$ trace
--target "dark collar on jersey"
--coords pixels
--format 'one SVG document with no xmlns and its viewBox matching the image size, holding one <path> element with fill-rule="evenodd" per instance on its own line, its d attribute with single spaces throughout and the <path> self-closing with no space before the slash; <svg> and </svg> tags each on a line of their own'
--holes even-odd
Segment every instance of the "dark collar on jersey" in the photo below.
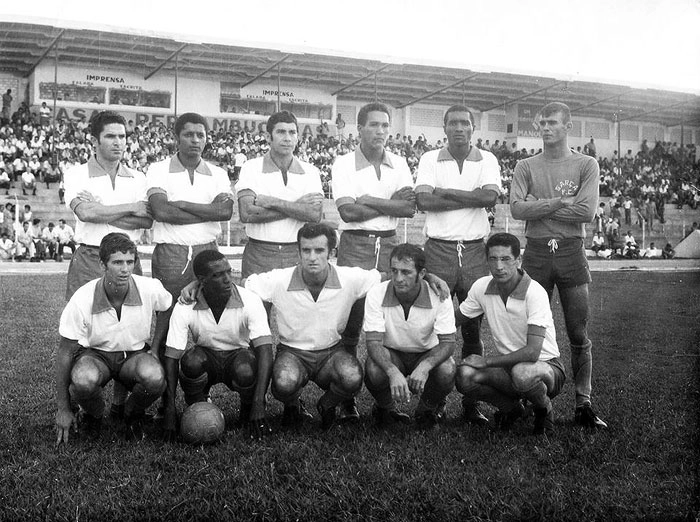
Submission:
<svg viewBox="0 0 700 522">
<path fill-rule="evenodd" d="M 472 145 L 470 152 L 467 157 L 465 161 L 471 161 L 478 162 L 483 160 L 483 156 L 478 148 Z M 446 146 L 439 150 L 437 161 L 456 161 L 449 151 L 447 146 Z"/>
<path fill-rule="evenodd" d="M 103 169 L 103 168 L 96 160 L 95 156 L 91 156 L 87 163 L 88 173 L 88 177 L 93 178 L 103 176 L 109 176 L 109 173 Z M 130 171 L 126 169 L 124 165 L 120 163 L 117 170 L 117 176 L 126 177 L 134 177 Z"/>
<path fill-rule="evenodd" d="M 92 314 L 98 314 L 113 308 L 113 306 L 109 301 L 104 288 L 104 276 L 97 282 L 93 297 Z M 129 306 L 142 306 L 143 303 L 133 277 L 129 277 L 128 289 L 123 304 Z"/>
<path fill-rule="evenodd" d="M 244 305 L 237 286 L 234 284 L 231 289 L 231 294 L 226 304 L 225 308 L 243 308 Z M 210 308 L 210 306 L 207 302 L 202 289 L 200 288 L 196 297 L 196 302 L 194 306 L 194 310 L 205 310 Z"/>
<path fill-rule="evenodd" d="M 281 171 L 280 167 L 273 161 L 269 152 L 267 152 L 263 157 L 262 173 L 273 173 Z M 292 161 L 287 171 L 288 173 L 299 174 L 303 175 L 305 172 L 301 164 L 297 158 L 293 157 Z"/>
<path fill-rule="evenodd" d="M 182 164 L 179 159 L 177 153 L 171 157 L 169 168 L 169 172 L 173 173 L 185 171 L 187 170 Z M 200 161 L 194 171 L 200 174 L 211 176 L 212 174 L 209 168 L 204 159 L 200 159 Z"/>
<path fill-rule="evenodd" d="M 292 273 L 291 279 L 287 289 L 287 291 L 299 291 L 307 289 L 307 286 L 303 280 L 301 265 L 297 265 Z M 329 271 L 328 276 L 324 284 L 324 288 L 334 289 L 338 289 L 342 288 L 336 269 L 331 265 L 329 263 Z"/>
<path fill-rule="evenodd" d="M 422 280 L 420 283 L 420 290 L 416 299 L 410 307 L 418 307 L 428 309 L 432 309 L 432 305 L 429 294 L 430 290 L 426 281 Z M 400 306 L 401 304 L 394 291 L 393 282 L 389 281 L 382 304 L 382 307 L 389 307 Z"/>
<path fill-rule="evenodd" d="M 523 275 L 522 279 L 508 297 L 512 297 L 516 299 L 523 300 L 525 299 L 531 280 L 530 276 L 521 269 L 517 271 Z M 484 294 L 500 295 L 496 281 L 493 279 L 489 282 Z"/>
<path fill-rule="evenodd" d="M 355 165 L 356 171 L 359 171 L 372 166 L 372 165 L 362 152 L 359 145 L 355 150 Z M 387 166 L 393 169 L 393 164 L 389 156 L 385 150 L 382 159 L 382 164 Z"/>
</svg>

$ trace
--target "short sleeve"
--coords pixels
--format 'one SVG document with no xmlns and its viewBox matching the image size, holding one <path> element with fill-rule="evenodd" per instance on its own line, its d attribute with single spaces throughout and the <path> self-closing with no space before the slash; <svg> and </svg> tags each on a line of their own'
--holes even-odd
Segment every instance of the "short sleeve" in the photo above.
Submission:
<svg viewBox="0 0 700 522">
<path fill-rule="evenodd" d="M 82 167 L 78 166 L 68 170 L 64 176 L 64 187 L 65 191 L 64 196 L 66 207 L 72 211 L 74 207 L 72 205 L 73 200 L 76 198 L 78 193 L 84 185 L 81 174 Z"/>
<path fill-rule="evenodd" d="M 354 166 L 354 157 L 348 155 L 337 158 L 332 168 L 332 175 L 331 180 L 333 195 L 337 206 L 342 206 L 342 204 L 350 204 L 355 202 L 356 195 L 352 189 L 352 183 L 348 171 L 351 165 Z"/>
<path fill-rule="evenodd" d="M 492 154 L 483 154 L 483 166 L 480 178 L 480 187 L 483 187 L 487 185 L 495 185 L 501 189 L 502 189 L 501 182 L 500 167 L 497 158 Z"/>
<path fill-rule="evenodd" d="M 259 162 L 253 161 L 248 161 L 242 166 L 236 186 L 237 197 L 249 195 L 257 196 L 257 190 L 255 184 L 255 180 L 261 176 L 255 176 L 253 166 Z"/>
<path fill-rule="evenodd" d="M 356 298 L 359 299 L 366 296 L 370 289 L 377 285 L 381 282 L 381 274 L 376 269 L 366 270 L 356 267 L 352 270 L 356 272 L 357 280 L 357 291 Z"/>
<path fill-rule="evenodd" d="M 416 192 L 432 192 L 426 189 L 430 188 L 434 190 L 436 186 L 435 175 L 435 171 L 436 163 L 433 158 L 434 154 L 427 153 L 422 155 L 419 164 L 416 181 Z"/>
<path fill-rule="evenodd" d="M 251 292 L 246 301 L 246 307 L 249 335 L 250 339 L 256 347 L 265 344 L 271 344 L 272 338 L 267 315 L 261 299 L 256 295 Z"/>
<path fill-rule="evenodd" d="M 398 166 L 396 166 L 398 173 L 398 185 L 397 190 L 406 187 L 414 188 L 414 182 L 413 177 L 406 161 L 404 158 L 399 156 L 397 160 Z M 392 161 L 395 159 L 397 158 L 393 158 Z"/>
<path fill-rule="evenodd" d="M 383 297 L 386 290 L 386 285 L 379 285 L 369 291 L 366 297 L 363 328 L 364 332 L 375 332 L 384 333 L 386 329 L 383 306 L 382 308 Z"/>
<path fill-rule="evenodd" d="M 323 193 L 323 188 L 320 175 L 320 171 L 314 165 L 309 165 L 307 170 L 305 176 L 307 183 L 306 193 Z"/>
<path fill-rule="evenodd" d="M 231 186 L 231 182 L 227 174 L 223 169 L 217 167 L 212 169 L 215 178 L 217 195 L 220 194 L 227 194 L 233 197 L 233 192 Z"/>
<path fill-rule="evenodd" d="M 261 299 L 266 302 L 272 302 L 274 294 L 275 283 L 273 275 L 275 271 L 271 271 L 260 274 L 254 274 L 248 277 L 245 283 L 245 288 L 253 292 Z"/>
<path fill-rule="evenodd" d="M 87 337 L 89 324 L 85 317 L 83 312 L 78 304 L 80 299 L 75 299 L 77 292 L 67 304 L 61 315 L 59 326 L 59 334 L 64 338 L 76 341 Z"/>
<path fill-rule="evenodd" d="M 160 162 L 151 166 L 148 170 L 146 178 L 147 184 L 146 189 L 149 197 L 155 193 L 162 193 L 167 194 L 167 168 L 165 168 L 164 162 Z"/>
<path fill-rule="evenodd" d="M 546 291 L 537 283 L 533 279 L 530 283 L 526 296 L 527 320 L 527 324 L 547 328 L 553 324 L 553 319 L 548 297 Z"/>
<path fill-rule="evenodd" d="M 154 310 L 159 312 L 168 310 L 172 304 L 172 296 L 163 286 L 160 280 L 156 279 L 149 279 L 150 283 L 153 287 L 153 293 L 154 299 L 153 306 Z"/>
<path fill-rule="evenodd" d="M 446 299 L 443 301 L 438 301 L 436 317 L 434 330 L 437 335 L 448 334 L 454 334 L 456 331 L 454 310 L 451 299 Z"/>
<path fill-rule="evenodd" d="M 166 356 L 175 359 L 180 359 L 184 353 L 187 346 L 189 327 L 189 318 L 194 306 L 193 304 L 185 305 L 176 302 L 170 320 L 166 343 Z"/>
<path fill-rule="evenodd" d="M 462 314 L 466 317 L 470 318 L 477 317 L 485 312 L 479 301 L 477 297 L 477 289 L 476 291 L 477 284 L 475 283 L 469 290 L 467 298 L 459 305 L 459 309 Z"/>
</svg>

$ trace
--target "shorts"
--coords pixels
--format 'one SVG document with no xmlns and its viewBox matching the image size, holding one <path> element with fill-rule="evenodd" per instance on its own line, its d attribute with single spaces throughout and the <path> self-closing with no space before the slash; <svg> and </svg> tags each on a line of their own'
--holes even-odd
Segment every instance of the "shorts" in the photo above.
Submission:
<svg viewBox="0 0 700 522">
<path fill-rule="evenodd" d="M 291 267 L 297 265 L 299 261 L 299 253 L 297 243 L 283 243 L 281 244 L 257 240 L 250 238 L 244 249 L 242 261 L 242 278 L 246 278 L 253 274 L 259 274 L 275 269 L 279 269 Z"/>
<path fill-rule="evenodd" d="M 399 368 L 404 375 L 410 375 L 422 360 L 430 354 L 430 351 L 422 352 L 405 352 L 384 346 L 391 355 L 397 357 L 403 366 Z"/>
<path fill-rule="evenodd" d="M 205 367 L 208 377 L 208 385 L 211 386 L 218 383 L 223 383 L 232 390 L 239 392 L 249 390 L 251 387 L 244 387 L 234 381 L 236 366 L 252 360 L 254 367 L 256 359 L 254 352 L 245 348 L 227 351 L 215 350 L 205 347 L 197 345 L 190 350 L 198 350 L 205 355 L 206 359 Z M 186 357 L 187 353 L 182 357 Z"/>
<path fill-rule="evenodd" d="M 74 364 L 81 358 L 87 357 L 99 360 L 106 365 L 110 373 L 109 378 L 120 382 L 119 375 L 124 364 L 131 358 L 138 354 L 145 353 L 150 350 L 150 346 L 146 343 L 143 348 L 139 350 L 129 351 L 117 351 L 113 352 L 100 350 L 92 348 L 79 346 L 75 353 L 73 358 Z"/>
<path fill-rule="evenodd" d="M 551 398 L 556 397 L 561 391 L 563 387 L 566 380 L 566 375 L 564 367 L 560 359 L 558 358 L 554 358 L 543 362 L 545 362 L 552 367 L 554 374 L 554 384 L 552 389 L 548 391 L 547 395 Z"/>
<path fill-rule="evenodd" d="M 483 240 L 466 241 L 462 242 L 452 241 L 445 241 L 428 238 L 424 246 L 426 258 L 426 266 L 428 272 L 442 278 L 448 285 L 453 296 L 456 294 L 460 302 L 466 299 L 469 290 L 475 281 L 480 278 L 490 274 Z"/>
<path fill-rule="evenodd" d="M 71 258 L 68 270 L 67 281 L 66 300 L 70 300 L 74 293 L 82 286 L 88 282 L 97 278 L 102 277 L 103 271 L 100 262 L 99 251 L 99 247 L 82 244 L 80 244 L 73 254 Z M 137 275 L 142 275 L 142 269 L 140 261 L 137 254 L 133 273 Z"/>
<path fill-rule="evenodd" d="M 205 250 L 218 250 L 215 241 L 205 244 L 189 246 L 166 243 L 160 243 L 155 246 L 152 257 L 152 277 L 160 280 L 164 287 L 173 297 L 173 305 L 177 302 L 181 289 L 196 279 L 193 270 L 192 263 L 197 254 Z"/>
<path fill-rule="evenodd" d="M 370 231 L 347 231 L 342 231 L 338 249 L 337 266 L 359 267 L 367 270 L 376 269 L 386 273 L 390 273 L 390 254 L 394 247 L 398 245 L 398 240 L 395 231 L 379 232 L 375 235 Z M 378 234 L 392 234 L 382 237 Z"/>
<path fill-rule="evenodd" d="M 277 345 L 277 358 L 282 353 L 286 352 L 292 355 L 301 362 L 307 372 L 310 380 L 314 380 L 320 370 L 324 367 L 331 357 L 339 351 L 344 350 L 341 342 L 328 348 L 320 350 L 303 350 L 291 347 L 281 344 Z"/>
<path fill-rule="evenodd" d="M 571 288 L 591 283 L 592 279 L 586 257 L 583 239 L 579 238 L 564 239 L 560 240 L 536 239 L 528 238 L 524 253 L 522 266 L 529 276 L 543 286 L 551 297 L 555 285 L 559 288 Z"/>
</svg>

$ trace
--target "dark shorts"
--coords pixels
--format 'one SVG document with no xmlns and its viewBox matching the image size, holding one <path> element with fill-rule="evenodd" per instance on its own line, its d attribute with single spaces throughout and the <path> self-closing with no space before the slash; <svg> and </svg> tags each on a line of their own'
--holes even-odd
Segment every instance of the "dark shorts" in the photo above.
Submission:
<svg viewBox="0 0 700 522">
<path fill-rule="evenodd" d="M 344 350 L 341 343 L 322 350 L 303 350 L 291 347 L 281 344 L 277 345 L 277 358 L 281 354 L 285 352 L 293 356 L 301 362 L 307 373 L 310 380 L 314 380 L 319 372 L 326 364 L 332 356 L 339 351 Z"/>
<path fill-rule="evenodd" d="M 536 281 L 543 286 L 550 296 L 555 286 L 559 288 L 571 288 L 591 283 L 591 277 L 585 251 L 583 239 L 577 238 L 556 240 L 556 249 L 553 240 L 543 239 L 529 239 L 526 245 L 522 265 L 523 269 Z"/>
<path fill-rule="evenodd" d="M 205 365 L 208 376 L 208 385 L 213 385 L 221 382 L 234 391 L 243 391 L 249 389 L 241 386 L 234 380 L 235 374 L 235 368 L 239 365 L 247 362 L 252 363 L 255 368 L 255 353 L 245 348 L 229 351 L 215 350 L 201 346 L 196 346 L 191 350 L 197 350 L 205 355 L 207 361 Z M 187 357 L 187 353 L 183 357 Z"/>
<path fill-rule="evenodd" d="M 103 276 L 103 271 L 100 263 L 99 252 L 99 247 L 95 246 L 90 246 L 81 244 L 76 249 L 71 258 L 68 270 L 67 283 L 66 300 L 69 300 L 78 288 L 92 280 Z M 137 275 L 142 275 L 142 269 L 140 261 L 137 255 L 133 273 Z"/>
<path fill-rule="evenodd" d="M 279 269 L 291 267 L 297 265 L 299 261 L 299 255 L 297 243 L 285 244 L 280 244 L 255 240 L 250 238 L 244 249 L 242 261 L 242 278 L 246 278 L 253 274 L 260 274 L 275 269 Z"/>
<path fill-rule="evenodd" d="M 471 242 L 442 241 L 429 238 L 424 245 L 424 249 L 426 257 L 426 267 L 430 273 L 439 277 L 447 283 L 453 295 L 457 295 L 460 302 L 465 299 L 471 286 L 476 280 L 489 274 L 489 269 L 483 240 Z"/>
<path fill-rule="evenodd" d="M 395 357 L 402 365 L 398 367 L 404 375 L 410 375 L 420 362 L 425 358 L 430 355 L 431 351 L 423 352 L 405 352 L 390 348 L 385 347 L 392 356 L 392 360 Z"/>
<path fill-rule="evenodd" d="M 361 235 L 347 231 L 341 233 L 338 251 L 337 266 L 346 266 L 359 267 L 368 270 L 375 268 L 381 272 L 390 273 L 390 261 L 389 256 L 394 247 L 398 245 L 398 240 L 395 233 L 388 237 Z"/>
<path fill-rule="evenodd" d="M 566 375 L 564 367 L 560 359 L 558 358 L 554 358 L 544 362 L 551 366 L 554 372 L 554 376 L 555 378 L 553 388 L 550 390 L 548 390 L 548 396 L 552 398 L 556 397 L 561 391 L 563 387 L 566 380 Z"/>
<path fill-rule="evenodd" d="M 75 351 L 73 359 L 74 364 L 79 360 L 87 357 L 95 359 L 105 364 L 110 373 L 109 378 L 114 380 L 120 382 L 119 375 L 124 364 L 130 359 L 139 354 L 146 353 L 150 348 L 147 343 L 142 350 L 109 352 L 92 348 L 79 346 L 78 350 Z"/>
<path fill-rule="evenodd" d="M 157 244 L 154 249 L 152 259 L 152 277 L 160 280 L 164 287 L 173 297 L 173 307 L 177 300 L 181 290 L 196 278 L 193 271 L 192 263 L 197 254 L 205 250 L 218 250 L 215 241 L 205 244 L 190 246 L 162 243 Z"/>
</svg>

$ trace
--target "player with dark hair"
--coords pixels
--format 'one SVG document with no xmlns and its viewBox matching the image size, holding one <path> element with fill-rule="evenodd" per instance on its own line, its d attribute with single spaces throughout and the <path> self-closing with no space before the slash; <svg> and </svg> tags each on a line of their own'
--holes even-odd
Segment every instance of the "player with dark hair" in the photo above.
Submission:
<svg viewBox="0 0 700 522">
<path fill-rule="evenodd" d="M 472 284 L 481 277 L 489 275 L 483 244 L 490 231 L 486 207 L 494 206 L 501 189 L 500 170 L 496 157 L 490 152 L 472 146 L 471 140 L 474 129 L 473 115 L 469 109 L 462 105 L 454 105 L 447 110 L 444 116 L 444 130 L 447 137 L 447 147 L 427 152 L 421 156 L 416 183 L 416 199 L 418 208 L 427 213 L 425 229 L 427 240 L 424 247 L 430 271 L 446 281 L 452 293 L 460 302 L 464 300 Z M 476 317 L 465 322 L 461 327 L 463 341 L 462 358 L 475 354 L 482 355 L 483 345 L 480 339 L 481 317 Z M 482 424 L 488 422 L 473 402 L 463 403 L 463 415 L 468 422 Z"/>
<path fill-rule="evenodd" d="M 339 228 L 341 235 L 338 251 L 338 266 L 352 266 L 389 272 L 389 254 L 398 243 L 396 236 L 396 229 L 399 217 L 412 217 L 415 213 L 415 195 L 413 191 L 413 178 L 405 159 L 384 149 L 390 129 L 390 111 L 386 105 L 374 102 L 363 106 L 358 113 L 358 129 L 360 144 L 356 151 L 337 157 L 332 168 L 332 183 L 333 193 L 341 220 Z M 365 303 L 359 302 L 354 306 L 343 334 L 343 342 L 348 352 L 356 356 Z M 341 420 L 355 420 L 360 418 L 353 401 L 343 404 L 340 416 Z"/>
<path fill-rule="evenodd" d="M 391 280 L 376 286 L 368 292 L 365 302 L 364 326 L 368 353 L 365 369 L 365 384 L 376 401 L 374 415 L 378 425 L 384 426 L 398 422 L 408 422 L 408 416 L 396 409 L 395 401 L 409 401 L 412 393 L 421 396 L 414 416 L 419 427 L 430 428 L 438 421 L 438 409 L 454 386 L 455 366 L 452 356 L 455 346 L 455 327 L 453 307 L 450 300 L 441 301 L 438 295 L 430 289 L 424 280 L 426 256 L 419 247 L 409 244 L 400 244 L 390 254 Z"/>
<path fill-rule="evenodd" d="M 195 279 L 192 264 L 193 257 L 205 250 L 217 250 L 216 238 L 221 232 L 220 222 L 231 220 L 233 205 L 233 196 L 229 179 L 226 171 L 207 162 L 201 156 L 206 146 L 208 126 L 205 118 L 195 112 L 180 115 L 175 124 L 175 130 L 178 152 L 173 156 L 150 166 L 148 173 L 148 196 L 155 221 L 153 229 L 153 239 L 156 244 L 152 259 L 152 273 L 176 299 L 183 287 Z M 171 309 L 158 315 L 154 337 L 160 356 L 164 357 L 165 345 Z"/>
<path fill-rule="evenodd" d="M 329 429 L 335 421 L 337 404 L 353 397 L 361 390 L 363 374 L 360 362 L 341 347 L 341 334 L 353 303 L 366 294 L 369 289 L 381 279 L 379 272 L 341 266 L 335 267 L 328 262 L 335 243 L 335 232 L 326 224 L 306 224 L 298 232 L 299 265 L 250 276 L 244 286 L 271 304 L 276 314 L 280 341 L 273 367 L 272 394 L 284 404 L 283 425 L 296 425 L 311 417 L 300 398 L 302 389 L 310 379 L 326 391 L 316 405 L 322 419 L 322 429 Z"/>
<path fill-rule="evenodd" d="M 81 421 L 88 432 L 97 435 L 101 426 L 104 407 L 102 389 L 112 378 L 132 392 L 125 404 L 125 417 L 130 434 L 139 436 L 145 409 L 162 394 L 166 386 L 164 371 L 156 356 L 151 353 L 147 341 L 150 336 L 153 312 L 165 310 L 170 306 L 172 298 L 158 280 L 132 274 L 136 260 L 136 246 L 125 233 L 109 233 L 101 241 L 98 253 L 104 276 L 87 283 L 74 293 L 62 313 L 59 328 L 61 339 L 56 360 L 56 389 L 58 409 L 56 416 L 57 443 L 68 442 L 70 430 L 76 428 L 78 419 L 71 407 L 71 396 L 82 409 Z"/>
<path fill-rule="evenodd" d="M 246 230 L 249 240 L 245 247 L 242 262 L 242 277 L 279 268 L 285 268 L 296 265 L 298 258 L 296 234 L 305 222 L 319 222 L 322 214 L 323 190 L 318 168 L 295 157 L 294 153 L 298 143 L 298 128 L 296 118 L 291 112 L 281 111 L 270 116 L 267 122 L 267 134 L 270 150 L 264 156 L 247 161 L 242 168 L 236 188 L 241 221 L 246 224 Z"/>
<path fill-rule="evenodd" d="M 535 416 L 534 433 L 552 435 L 554 428 L 554 417 L 551 401 L 562 389 L 565 379 L 564 368 L 560 360 L 553 320 L 547 292 L 521 269 L 520 241 L 508 232 L 491 235 L 486 244 L 486 251 L 491 274 L 476 281 L 455 314 L 458 323 L 475 316 L 486 315 L 494 340 L 498 356 L 469 355 L 457 369 L 456 386 L 467 402 L 486 401 L 498 407 L 496 419 L 499 428 L 507 431 L 524 413 L 524 407 L 520 399 L 525 398 L 533 404 Z"/>
<path fill-rule="evenodd" d="M 591 407 L 592 375 L 592 344 L 587 334 L 589 315 L 589 284 L 592 280 L 585 254 L 585 224 L 593 221 L 598 204 L 599 166 L 594 158 L 571 151 L 568 142 L 568 135 L 573 126 L 569 107 L 562 103 L 552 102 L 543 107 L 538 116 L 537 121 L 544 148 L 542 153 L 520 161 L 516 166 L 511 187 L 510 205 L 513 218 L 527 221 L 525 233 L 527 240 L 522 262 L 524 270 L 546 290 L 551 299 L 554 287 L 558 288 L 571 347 L 571 360 L 575 384 L 575 423 L 590 428 L 606 428 L 607 424 L 596 415 Z"/>
<path fill-rule="evenodd" d="M 76 290 L 87 282 L 100 276 L 102 272 L 98 252 L 98 245 L 109 232 L 122 231 L 134 241 L 138 241 L 144 229 L 150 228 L 153 222 L 146 198 L 146 179 L 143 173 L 131 169 L 120 163 L 126 148 L 126 124 L 123 116 L 111 111 L 100 111 L 93 116 L 90 122 L 91 139 L 94 153 L 86 164 L 75 166 L 65 173 L 65 199 L 67 207 L 73 211 L 76 219 L 74 239 L 79 245 L 72 257 L 68 272 L 66 299 L 70 298 Z M 137 264 L 133 273 L 141 275 L 141 266 Z"/>
<path fill-rule="evenodd" d="M 265 417 L 265 394 L 269 385 L 272 366 L 271 336 L 263 303 L 257 295 L 234 284 L 231 266 L 223 254 L 214 250 L 206 250 L 199 253 L 193 261 L 193 270 L 201 286 L 194 302 L 190 304 L 176 303 L 170 320 L 164 363 L 168 387 L 164 419 L 166 437 L 171 438 L 176 428 L 175 402 L 179 363 L 181 385 L 187 405 L 207 400 L 211 386 L 221 383 L 240 394 L 240 422 L 248 424 L 251 434 L 258 438 L 269 431 Z M 195 345 L 188 349 L 188 334 Z"/>
</svg>

